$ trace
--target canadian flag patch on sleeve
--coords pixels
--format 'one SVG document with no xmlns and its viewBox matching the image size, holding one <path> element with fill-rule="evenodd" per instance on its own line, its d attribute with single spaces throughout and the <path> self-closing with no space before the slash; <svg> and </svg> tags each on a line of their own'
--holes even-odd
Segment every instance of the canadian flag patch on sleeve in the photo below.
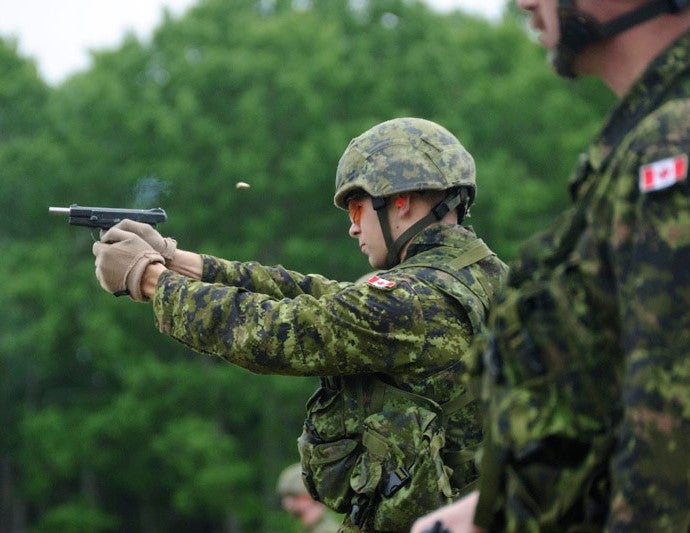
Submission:
<svg viewBox="0 0 690 533">
<path fill-rule="evenodd" d="M 641 192 L 646 193 L 656 191 L 667 188 L 678 182 L 686 180 L 688 169 L 688 156 L 684 154 L 679 156 L 663 159 L 641 166 L 639 170 L 639 187 Z"/>
<path fill-rule="evenodd" d="M 382 278 L 377 275 L 374 275 L 367 280 L 368 284 L 374 287 L 382 289 L 389 289 L 393 288 L 396 284 L 395 282 L 386 280 Z"/>
</svg>

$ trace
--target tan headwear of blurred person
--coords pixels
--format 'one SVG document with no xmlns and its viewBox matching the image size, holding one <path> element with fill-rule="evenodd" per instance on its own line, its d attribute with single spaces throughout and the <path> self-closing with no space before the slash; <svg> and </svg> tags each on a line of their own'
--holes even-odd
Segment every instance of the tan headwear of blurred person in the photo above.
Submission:
<svg viewBox="0 0 690 533">
<path fill-rule="evenodd" d="M 285 468 L 278 478 L 276 491 L 281 498 L 281 503 L 284 510 L 297 518 L 303 526 L 305 532 L 314 533 L 336 533 L 339 527 L 338 523 L 328 512 L 327 508 L 321 503 L 313 499 L 307 491 L 302 478 L 301 465 L 297 463 Z"/>
</svg>

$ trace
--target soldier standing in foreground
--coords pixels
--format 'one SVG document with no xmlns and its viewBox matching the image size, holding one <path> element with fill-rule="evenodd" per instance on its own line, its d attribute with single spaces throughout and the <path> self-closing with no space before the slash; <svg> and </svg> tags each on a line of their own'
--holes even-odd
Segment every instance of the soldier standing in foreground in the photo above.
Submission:
<svg viewBox="0 0 690 533">
<path fill-rule="evenodd" d="M 488 425 L 481 466 L 480 492 L 418 520 L 412 532 L 417 533 L 439 522 L 454 532 L 473 530 L 472 523 L 494 531 L 690 531 L 690 184 L 687 177 L 690 148 L 690 14 L 687 1 L 669 0 L 516 0 L 527 11 L 543 45 L 551 51 L 555 69 L 564 76 L 594 75 L 600 78 L 622 99 L 583 157 L 570 185 L 574 205 L 548 230 L 528 241 L 511 273 L 506 290 L 490 319 L 491 338 L 484 353 L 484 390 L 488 406 Z"/>
<path fill-rule="evenodd" d="M 476 195 L 475 166 L 470 155 L 452 134 L 434 122 L 404 117 L 379 124 L 352 141 L 341 158 L 336 175 L 335 205 L 350 212 L 350 232 L 374 269 L 387 269 L 363 283 L 339 282 L 254 263 L 233 262 L 177 249 L 175 240 L 162 237 L 150 226 L 126 220 L 107 231 L 94 246 L 97 276 L 103 288 L 113 293 L 128 291 L 133 300 L 151 301 L 159 330 L 202 353 L 212 354 L 257 373 L 321 377 L 321 386 L 307 403 L 307 417 L 299 444 L 304 480 L 313 497 L 346 516 L 342 531 L 408 531 L 415 518 L 470 491 L 477 476 L 471 454 L 482 438 L 476 400 L 465 390 L 466 366 L 463 357 L 473 336 L 481 332 L 492 297 L 505 277 L 506 267 L 470 229 L 460 225 Z"/>
</svg>

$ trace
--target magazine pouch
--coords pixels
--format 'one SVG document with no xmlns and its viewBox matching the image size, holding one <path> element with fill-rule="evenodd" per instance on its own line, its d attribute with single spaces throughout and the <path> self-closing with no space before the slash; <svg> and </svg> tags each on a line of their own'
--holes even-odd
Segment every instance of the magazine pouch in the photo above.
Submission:
<svg viewBox="0 0 690 533">
<path fill-rule="evenodd" d="M 357 494 L 356 502 L 368 502 L 369 510 L 362 517 L 378 531 L 408 531 L 415 519 L 445 504 L 450 503 L 457 494 L 451 487 L 450 477 L 453 471 L 443 463 L 442 452 L 445 442 L 445 434 L 441 407 L 431 400 L 402 390 L 378 381 L 377 386 L 383 388 L 382 407 L 363 419 L 362 448 L 351 477 L 351 488 Z"/>
<path fill-rule="evenodd" d="M 304 483 L 313 498 L 340 513 L 350 513 L 351 501 L 354 494 L 350 486 L 350 478 L 361 447 L 361 434 L 355 431 L 356 427 L 357 410 L 346 410 L 346 403 L 351 404 L 345 401 L 346 391 L 342 386 L 339 378 L 322 378 L 321 386 L 307 402 L 307 417 L 304 423 L 302 435 L 298 438 L 298 448 L 300 453 Z"/>
</svg>

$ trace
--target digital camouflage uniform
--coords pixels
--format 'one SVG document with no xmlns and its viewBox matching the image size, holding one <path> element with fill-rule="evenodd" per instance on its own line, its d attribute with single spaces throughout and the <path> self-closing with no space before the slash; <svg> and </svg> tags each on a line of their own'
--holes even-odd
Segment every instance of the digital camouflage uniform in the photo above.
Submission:
<svg viewBox="0 0 690 533">
<path fill-rule="evenodd" d="M 690 36 L 685 35 L 658 57 L 622 100 L 586 154 L 572 182 L 573 205 L 547 230 L 527 243 L 509 277 L 508 286 L 490 317 L 492 334 L 484 354 L 484 376 L 489 415 L 482 465 L 481 496 L 475 521 L 487 526 L 491 515 L 494 529 L 559 531 L 688 531 L 690 526 L 690 192 L 687 159 L 690 148 Z"/>
<path fill-rule="evenodd" d="M 463 358 L 473 334 L 472 320 L 485 314 L 484 306 L 476 295 L 494 291 L 505 274 L 505 266 L 493 254 L 452 274 L 463 277 L 467 285 L 460 285 L 451 274 L 428 267 L 404 267 L 421 255 L 445 269 L 469 246 L 479 241 L 471 230 L 460 226 L 439 225 L 427 229 L 414 239 L 409 258 L 397 268 L 378 275 L 388 284 L 335 282 L 318 275 L 303 275 L 278 267 L 269 267 L 254 263 L 233 262 L 203 255 L 203 281 L 195 281 L 169 270 L 162 273 L 153 302 L 155 316 L 160 330 L 197 351 L 217 356 L 256 373 L 304 376 L 352 376 L 376 373 L 403 389 L 443 403 L 462 393 L 465 368 Z M 459 451 L 476 446 L 482 436 L 474 402 L 452 416 L 452 430 L 446 437 L 448 451 Z M 456 473 L 452 486 L 459 488 L 474 480 L 477 474 L 469 465 Z M 407 529 L 415 517 L 411 515 Z"/>
</svg>

